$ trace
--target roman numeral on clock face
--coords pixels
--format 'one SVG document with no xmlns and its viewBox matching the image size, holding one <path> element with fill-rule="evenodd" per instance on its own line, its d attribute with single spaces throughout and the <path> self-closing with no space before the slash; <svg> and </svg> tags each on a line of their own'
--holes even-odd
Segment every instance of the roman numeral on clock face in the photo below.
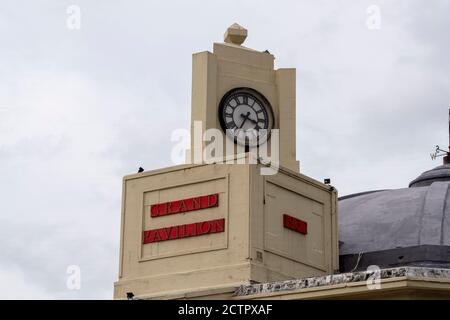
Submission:
<svg viewBox="0 0 450 320">
<path fill-rule="evenodd" d="M 232 121 L 227 122 L 226 124 L 227 128 L 236 128 L 236 123 L 235 125 L 234 121 L 230 120 Z"/>
</svg>

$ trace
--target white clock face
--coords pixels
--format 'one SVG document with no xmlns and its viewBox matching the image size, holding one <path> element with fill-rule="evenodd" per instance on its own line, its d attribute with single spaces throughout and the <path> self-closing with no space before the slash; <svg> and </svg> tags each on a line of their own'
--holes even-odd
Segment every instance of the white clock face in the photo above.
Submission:
<svg viewBox="0 0 450 320">
<path fill-rule="evenodd" d="M 264 143 L 270 135 L 270 131 L 273 126 L 273 115 L 271 107 L 267 100 L 260 94 L 254 90 L 246 88 L 239 88 L 230 91 L 223 97 L 219 107 L 219 117 L 222 128 L 227 134 L 231 138 L 237 143 L 243 145 L 251 147 Z"/>
</svg>

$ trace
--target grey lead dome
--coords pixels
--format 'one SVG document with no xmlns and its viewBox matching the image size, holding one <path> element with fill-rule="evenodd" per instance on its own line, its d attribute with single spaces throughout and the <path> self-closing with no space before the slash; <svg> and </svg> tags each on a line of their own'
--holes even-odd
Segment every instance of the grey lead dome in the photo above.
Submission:
<svg viewBox="0 0 450 320">
<path fill-rule="evenodd" d="M 437 181 L 450 181 L 450 164 L 446 164 L 436 167 L 431 170 L 426 171 L 423 173 L 418 177 L 412 181 L 410 182 L 409 187 L 415 187 L 428 186 Z"/>
<path fill-rule="evenodd" d="M 410 188 L 375 191 L 346 196 L 339 199 L 340 256 L 340 271 L 361 270 L 372 264 L 382 267 L 389 267 L 406 265 L 450 268 L 450 165 L 446 164 L 425 172 L 410 183 Z"/>
</svg>

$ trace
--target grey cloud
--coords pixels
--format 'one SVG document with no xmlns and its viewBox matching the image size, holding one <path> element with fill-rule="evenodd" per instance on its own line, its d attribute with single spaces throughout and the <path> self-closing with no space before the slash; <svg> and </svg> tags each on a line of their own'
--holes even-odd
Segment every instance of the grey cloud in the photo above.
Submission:
<svg viewBox="0 0 450 320">
<path fill-rule="evenodd" d="M 382 29 L 370 32 L 365 26 L 366 9 L 373 1 L 271 1 L 262 6 L 260 1 L 235 1 L 107 2 L 77 1 L 82 11 L 82 27 L 80 31 L 70 31 L 65 28 L 67 1 L 3 1 L 0 10 L 0 35 L 2 42 L 0 57 L 0 191 L 2 197 L 0 219 L 0 270 L 23 291 L 33 297 L 50 298 L 112 298 L 112 283 L 117 279 L 121 188 L 122 176 L 136 171 L 139 166 L 151 169 L 170 165 L 171 133 L 176 128 L 189 128 L 190 109 L 191 53 L 211 49 L 213 41 L 221 41 L 226 27 L 237 21 L 250 30 L 245 46 L 261 50 L 268 49 L 275 54 L 277 67 L 297 67 L 297 148 L 302 172 L 319 180 L 329 176 L 342 195 L 371 189 L 404 187 L 421 172 L 439 164 L 428 159 L 434 144 L 447 144 L 447 109 L 449 105 L 449 42 L 445 40 L 450 26 L 448 1 L 405 1 L 378 1 L 382 14 Z M 66 269 L 69 264 L 79 264 L 82 272 L 82 290 L 72 292 L 65 287 Z"/>
</svg>

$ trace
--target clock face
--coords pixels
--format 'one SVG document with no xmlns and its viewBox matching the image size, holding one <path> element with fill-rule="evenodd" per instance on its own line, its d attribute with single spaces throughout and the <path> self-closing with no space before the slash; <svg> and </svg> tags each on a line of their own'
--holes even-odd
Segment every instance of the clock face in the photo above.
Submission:
<svg viewBox="0 0 450 320">
<path fill-rule="evenodd" d="M 252 147 L 263 143 L 270 137 L 270 131 L 273 127 L 273 115 L 271 107 L 266 98 L 256 91 L 248 88 L 238 88 L 230 91 L 223 97 L 219 107 L 219 117 L 222 128 L 230 138 L 239 144 Z"/>
</svg>

